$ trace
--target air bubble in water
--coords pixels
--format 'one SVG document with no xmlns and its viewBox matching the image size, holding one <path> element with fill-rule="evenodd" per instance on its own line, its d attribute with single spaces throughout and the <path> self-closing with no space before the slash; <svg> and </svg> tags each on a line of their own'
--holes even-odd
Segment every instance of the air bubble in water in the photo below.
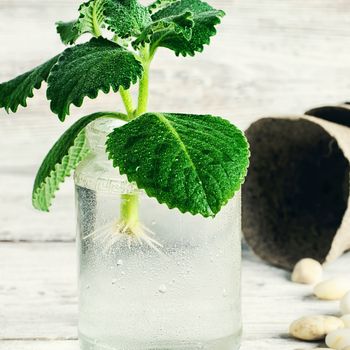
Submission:
<svg viewBox="0 0 350 350">
<path fill-rule="evenodd" d="M 117 262 L 117 266 L 122 266 L 123 264 L 123 260 L 119 259 Z"/>
<path fill-rule="evenodd" d="M 114 279 L 111 281 L 112 285 L 116 284 L 117 280 L 115 279 Z"/>
<path fill-rule="evenodd" d="M 223 294 L 222 294 L 225 299 L 228 295 L 227 290 L 225 289 L 223 289 Z"/>
</svg>

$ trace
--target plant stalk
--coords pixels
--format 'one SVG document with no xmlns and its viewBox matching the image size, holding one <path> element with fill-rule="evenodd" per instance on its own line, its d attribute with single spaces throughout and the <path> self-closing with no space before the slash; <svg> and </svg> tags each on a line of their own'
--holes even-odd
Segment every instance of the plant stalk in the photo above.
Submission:
<svg viewBox="0 0 350 350">
<path fill-rule="evenodd" d="M 120 91 L 121 95 L 127 111 L 130 120 L 135 119 L 146 112 L 148 107 L 149 87 L 149 78 L 150 60 L 151 62 L 149 44 L 143 49 L 141 50 L 140 54 L 144 70 L 143 76 L 139 84 L 139 88 L 138 105 L 135 112 L 133 112 L 131 97 L 130 93 L 127 91 Z M 131 226 L 139 221 L 139 194 L 123 194 L 121 197 L 121 207 L 120 218 L 126 225 Z"/>
<path fill-rule="evenodd" d="M 134 113 L 133 102 L 131 94 L 129 90 L 126 90 L 122 87 L 120 87 L 120 94 L 126 110 L 128 117 L 129 120 L 132 120 Z"/>
<path fill-rule="evenodd" d="M 121 218 L 122 222 L 124 220 L 126 225 L 130 227 L 132 227 L 136 224 L 138 223 L 139 219 L 139 198 L 138 194 L 123 194 L 122 196 L 121 209 Z"/>
<path fill-rule="evenodd" d="M 144 64 L 144 73 L 142 78 L 140 82 L 139 94 L 138 101 L 138 106 L 136 110 L 135 117 L 135 118 L 145 113 L 146 113 L 148 105 L 149 89 L 149 62 L 148 62 Z"/>
</svg>

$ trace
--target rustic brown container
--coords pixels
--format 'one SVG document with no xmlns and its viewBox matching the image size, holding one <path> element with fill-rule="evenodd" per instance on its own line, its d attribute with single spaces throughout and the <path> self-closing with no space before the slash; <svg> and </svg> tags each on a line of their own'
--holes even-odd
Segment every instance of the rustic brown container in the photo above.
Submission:
<svg viewBox="0 0 350 350">
<path fill-rule="evenodd" d="M 247 242 L 258 256 L 272 264 L 287 269 L 292 269 L 295 263 L 305 257 L 313 258 L 323 263 L 333 261 L 350 248 L 350 189 L 349 185 L 350 140 L 350 105 L 345 104 L 340 106 L 330 106 L 311 110 L 306 113 L 316 115 L 317 117 L 307 115 L 275 118 L 263 118 L 252 124 L 248 129 L 246 134 L 251 145 L 251 166 L 243 191 L 243 232 Z"/>
</svg>

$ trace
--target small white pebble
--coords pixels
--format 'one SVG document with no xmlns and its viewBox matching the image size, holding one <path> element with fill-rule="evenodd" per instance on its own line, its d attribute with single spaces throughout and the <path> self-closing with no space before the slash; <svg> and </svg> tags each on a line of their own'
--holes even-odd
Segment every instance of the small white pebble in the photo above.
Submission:
<svg viewBox="0 0 350 350">
<path fill-rule="evenodd" d="M 314 287 L 314 293 L 319 299 L 326 300 L 338 300 L 342 299 L 347 292 L 350 291 L 350 279 L 342 278 L 334 278 L 321 282 Z"/>
<path fill-rule="evenodd" d="M 317 283 L 322 280 L 323 270 L 322 265 L 317 261 L 313 259 L 309 258 L 301 259 L 295 266 L 291 278 L 292 281 L 296 283 L 307 284 L 313 284 Z"/>
<path fill-rule="evenodd" d="M 350 328 L 350 314 L 346 314 L 348 315 L 343 315 L 341 318 L 341 319 L 343 322 L 346 328 Z"/>
<path fill-rule="evenodd" d="M 158 291 L 163 294 L 165 294 L 167 292 L 167 288 L 166 285 L 162 284 L 164 285 L 160 285 Z"/>
<path fill-rule="evenodd" d="M 309 316 L 303 317 L 293 322 L 290 326 L 289 331 L 292 336 L 298 339 L 307 341 L 322 340 L 325 338 L 328 333 L 338 329 L 344 327 L 344 323 L 337 317 L 320 315 L 316 315 L 314 316 Z"/>
<path fill-rule="evenodd" d="M 326 343 L 328 347 L 338 350 L 343 350 L 347 347 L 350 347 L 350 330 L 349 328 L 345 328 L 343 329 L 339 329 L 329 333 L 326 338 Z"/>
<path fill-rule="evenodd" d="M 348 292 L 342 299 L 340 303 L 340 310 L 343 315 L 350 314 L 350 292 Z"/>
</svg>

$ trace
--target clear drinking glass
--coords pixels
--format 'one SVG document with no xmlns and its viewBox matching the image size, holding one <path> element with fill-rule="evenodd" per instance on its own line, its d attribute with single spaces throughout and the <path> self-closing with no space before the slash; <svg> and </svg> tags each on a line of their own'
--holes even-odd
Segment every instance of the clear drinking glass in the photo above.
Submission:
<svg viewBox="0 0 350 350">
<path fill-rule="evenodd" d="M 180 213 L 177 209 L 169 209 L 139 190 L 115 169 L 105 153 L 106 134 L 119 124 L 117 120 L 101 119 L 88 126 L 87 133 L 91 153 L 79 166 L 75 173 L 76 195 L 78 221 L 79 281 L 79 333 L 82 350 L 142 350 L 189 349 L 234 350 L 239 348 L 241 329 L 240 290 L 241 258 L 241 218 L 240 195 L 235 196 L 214 219 Z M 142 235 L 137 239 L 126 234 L 117 234 L 115 229 L 120 213 L 124 210 L 121 198 L 129 198 L 132 204 L 139 195 L 139 218 Z"/>
</svg>

